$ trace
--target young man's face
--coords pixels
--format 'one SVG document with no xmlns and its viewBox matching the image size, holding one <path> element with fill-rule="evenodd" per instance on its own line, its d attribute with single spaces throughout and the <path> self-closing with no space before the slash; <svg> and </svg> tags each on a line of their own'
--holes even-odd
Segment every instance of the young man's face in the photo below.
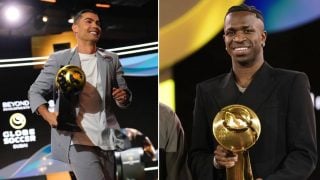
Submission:
<svg viewBox="0 0 320 180">
<path fill-rule="evenodd" d="M 262 51 L 266 38 L 266 33 L 264 30 L 264 26 L 262 21 L 256 17 L 254 13 L 243 11 L 234 12 L 227 15 L 225 19 L 224 32 L 224 39 L 227 51 L 233 60 L 239 63 L 245 64 L 250 63 L 255 61 L 260 54 L 264 52 Z"/>
<path fill-rule="evenodd" d="M 99 40 L 101 32 L 100 22 L 99 18 L 96 14 L 89 12 L 85 12 L 87 13 L 83 13 L 79 19 L 75 23 L 72 27 L 72 29 L 75 33 L 78 39 L 78 40 L 89 41 L 97 42 Z"/>
</svg>

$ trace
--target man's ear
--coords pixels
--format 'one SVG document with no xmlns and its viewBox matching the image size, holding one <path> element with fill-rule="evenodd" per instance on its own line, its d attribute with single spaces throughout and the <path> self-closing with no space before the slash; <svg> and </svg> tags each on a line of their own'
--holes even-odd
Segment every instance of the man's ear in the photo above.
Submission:
<svg viewBox="0 0 320 180">
<path fill-rule="evenodd" d="M 223 34 L 223 38 L 225 45 L 225 50 L 228 50 L 227 47 L 225 39 L 225 37 L 226 39 L 225 34 Z"/>
<path fill-rule="evenodd" d="M 263 43 L 262 45 L 264 48 L 265 44 L 267 37 L 267 32 L 265 31 L 263 31 L 262 36 L 262 41 Z"/>
<path fill-rule="evenodd" d="M 72 31 L 75 33 L 79 32 L 78 31 L 78 26 L 74 24 L 72 26 Z"/>
</svg>

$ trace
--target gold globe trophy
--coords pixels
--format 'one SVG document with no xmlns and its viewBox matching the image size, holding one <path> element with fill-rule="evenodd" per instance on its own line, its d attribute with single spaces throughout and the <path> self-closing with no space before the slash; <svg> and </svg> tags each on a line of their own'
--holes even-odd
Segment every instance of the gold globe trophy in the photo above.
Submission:
<svg viewBox="0 0 320 180">
<path fill-rule="evenodd" d="M 76 112 L 75 108 L 78 103 L 78 96 L 82 90 L 86 82 L 86 78 L 84 72 L 78 66 L 72 65 L 67 65 L 60 68 L 56 75 L 55 82 L 57 87 L 59 91 L 60 98 L 59 103 L 59 111 L 57 119 L 58 122 L 57 129 L 66 131 L 77 132 L 81 131 L 81 128 L 77 125 L 76 120 Z"/>
<path fill-rule="evenodd" d="M 238 160 L 233 167 L 226 169 L 227 180 L 253 180 L 253 178 L 249 155 L 247 150 L 255 144 L 259 137 L 261 131 L 261 127 L 260 122 L 257 116 L 254 111 L 247 107 L 242 105 L 234 104 L 235 105 L 230 105 L 223 108 L 218 112 L 213 121 L 213 132 L 214 136 L 220 145 L 226 149 L 232 152 L 237 153 L 238 157 Z"/>
</svg>

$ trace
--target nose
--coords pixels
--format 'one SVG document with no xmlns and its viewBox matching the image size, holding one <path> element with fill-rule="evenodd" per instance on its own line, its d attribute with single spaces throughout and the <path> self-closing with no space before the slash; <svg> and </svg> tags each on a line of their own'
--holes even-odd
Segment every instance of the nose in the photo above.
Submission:
<svg viewBox="0 0 320 180">
<path fill-rule="evenodd" d="M 101 28 L 100 24 L 96 23 L 92 23 L 95 24 L 92 26 L 100 29 L 101 29 Z"/>
<path fill-rule="evenodd" d="M 241 42 L 247 39 L 245 35 L 241 32 L 237 32 L 234 37 L 233 40 L 233 41 L 240 42 Z"/>
<path fill-rule="evenodd" d="M 100 23 L 98 22 L 92 22 L 91 25 L 91 27 L 101 29 Z"/>
</svg>

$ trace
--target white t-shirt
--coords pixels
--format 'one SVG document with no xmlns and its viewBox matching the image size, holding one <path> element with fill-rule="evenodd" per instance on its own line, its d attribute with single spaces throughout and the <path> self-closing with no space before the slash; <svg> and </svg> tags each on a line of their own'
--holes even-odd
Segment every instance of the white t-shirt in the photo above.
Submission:
<svg viewBox="0 0 320 180">
<path fill-rule="evenodd" d="M 98 146 L 105 150 L 108 146 L 103 144 L 103 137 L 103 132 L 107 127 L 105 109 L 103 102 L 103 89 L 101 83 L 101 77 L 97 69 L 97 59 L 96 54 L 83 54 L 79 53 L 81 67 L 84 72 L 86 76 L 86 84 L 83 90 L 79 96 L 79 100 L 80 108 L 77 118 L 77 123 L 83 128 L 83 132 L 76 132 L 73 134 L 72 143 L 92 146 Z"/>
</svg>

